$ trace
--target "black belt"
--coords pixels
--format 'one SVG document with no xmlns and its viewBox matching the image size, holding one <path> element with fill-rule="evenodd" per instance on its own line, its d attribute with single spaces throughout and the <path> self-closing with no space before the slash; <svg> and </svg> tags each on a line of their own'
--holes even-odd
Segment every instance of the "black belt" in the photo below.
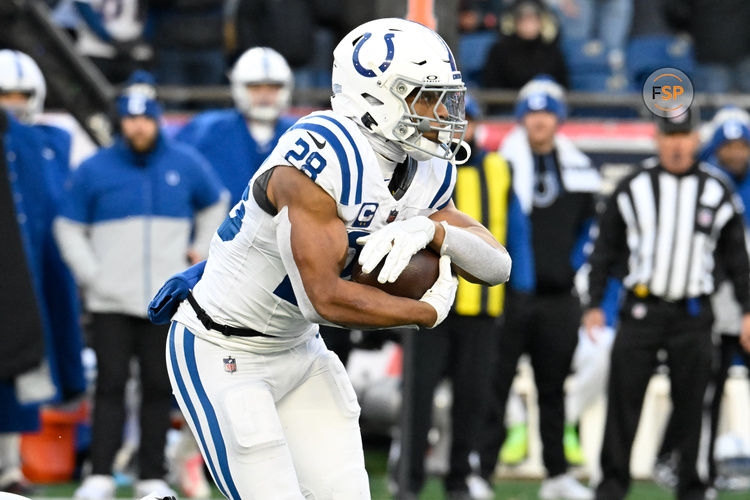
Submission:
<svg viewBox="0 0 750 500">
<path fill-rule="evenodd" d="M 249 328 L 240 328 L 219 324 L 212 320 L 202 307 L 197 302 L 190 291 L 187 297 L 189 303 L 195 312 L 198 318 L 206 329 L 211 330 L 215 330 L 226 336 L 253 337 L 269 337 L 274 338 L 274 336 L 265 334 Z"/>
</svg>

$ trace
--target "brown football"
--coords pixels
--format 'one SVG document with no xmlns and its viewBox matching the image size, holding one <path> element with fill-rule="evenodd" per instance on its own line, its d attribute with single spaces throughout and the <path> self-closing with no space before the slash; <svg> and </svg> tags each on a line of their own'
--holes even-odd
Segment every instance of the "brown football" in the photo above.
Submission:
<svg viewBox="0 0 750 500">
<path fill-rule="evenodd" d="M 363 273 L 359 263 L 355 262 L 352 272 L 352 280 L 358 283 L 372 286 L 392 295 L 411 298 L 417 300 L 421 298 L 428 289 L 432 287 L 439 275 L 439 257 L 432 249 L 426 248 L 415 254 L 395 282 L 381 284 L 376 280 L 386 258 L 370 273 Z"/>
</svg>

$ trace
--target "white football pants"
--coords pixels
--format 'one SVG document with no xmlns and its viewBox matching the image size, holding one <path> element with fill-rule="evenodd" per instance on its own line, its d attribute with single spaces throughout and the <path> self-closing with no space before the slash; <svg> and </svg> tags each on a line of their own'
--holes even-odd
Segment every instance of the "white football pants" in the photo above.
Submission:
<svg viewBox="0 0 750 500">
<path fill-rule="evenodd" d="M 342 364 L 336 355 L 327 349 L 322 339 L 317 336 L 294 348 L 273 354 L 261 354 L 244 351 L 231 351 L 196 337 L 180 323 L 172 322 L 166 352 L 169 375 L 177 401 L 198 442 L 215 482 L 224 495 L 231 500 L 354 500 L 370 498 L 368 477 L 366 471 L 358 421 L 360 409 L 353 389 Z"/>
</svg>

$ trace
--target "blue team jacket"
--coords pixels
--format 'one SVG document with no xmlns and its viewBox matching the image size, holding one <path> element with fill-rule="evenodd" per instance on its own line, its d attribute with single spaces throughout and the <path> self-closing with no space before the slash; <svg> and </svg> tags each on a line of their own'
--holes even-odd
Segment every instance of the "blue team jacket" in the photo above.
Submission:
<svg viewBox="0 0 750 500">
<path fill-rule="evenodd" d="M 113 312 L 145 317 L 148 301 L 168 277 L 185 268 L 195 213 L 220 202 L 223 187 L 218 178 L 204 158 L 191 147 L 166 138 L 161 134 L 155 149 L 147 154 L 135 154 L 120 137 L 113 146 L 102 149 L 81 164 L 66 183 L 66 196 L 61 206 L 61 215 L 64 221 L 74 223 L 57 227 L 68 228 L 57 235 L 65 257 L 83 288 L 88 309 L 95 312 Z M 96 275 L 91 277 L 81 271 L 88 265 L 76 251 L 77 232 L 82 226 L 88 233 L 87 239 L 96 261 Z"/>
<path fill-rule="evenodd" d="M 258 144 L 250 134 L 244 116 L 235 109 L 207 111 L 198 115 L 177 133 L 176 139 L 191 145 L 203 154 L 216 171 L 224 185 L 231 193 L 231 207 L 239 201 L 250 179 L 277 143 L 281 135 L 296 121 L 292 118 L 283 117 L 277 122 L 273 138 L 266 144 Z"/>
<path fill-rule="evenodd" d="M 81 358 L 82 339 L 79 324 L 79 306 L 75 289 L 68 270 L 62 262 L 52 235 L 51 223 L 56 213 L 59 178 L 57 174 L 67 163 L 67 149 L 63 146 L 70 141 L 68 133 L 54 127 L 26 126 L 9 117 L 9 126 L 4 136 L 6 161 L 9 173 L 8 181 L 14 197 L 16 214 L 25 248 L 30 275 L 37 298 L 43 326 L 44 355 L 50 369 L 50 376 L 56 390 L 50 400 L 24 405 L 19 403 L 12 381 L 0 381 L 0 432 L 23 432 L 36 430 L 39 426 L 38 403 L 63 400 L 82 392 L 85 388 Z"/>
</svg>

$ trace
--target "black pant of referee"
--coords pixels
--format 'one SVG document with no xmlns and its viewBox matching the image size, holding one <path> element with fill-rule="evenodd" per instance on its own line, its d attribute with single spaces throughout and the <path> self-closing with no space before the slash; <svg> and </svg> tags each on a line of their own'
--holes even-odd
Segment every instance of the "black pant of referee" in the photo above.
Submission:
<svg viewBox="0 0 750 500">
<path fill-rule="evenodd" d="M 673 414 L 681 434 L 678 444 L 680 461 L 677 494 L 679 500 L 703 499 L 706 485 L 696 472 L 701 431 L 702 407 L 705 389 L 710 377 L 712 352 L 711 333 L 713 315 L 708 297 L 670 302 L 653 297 L 639 298 L 629 292 L 620 313 L 621 324 L 611 352 L 611 368 L 608 391 L 608 406 L 605 432 L 601 456 L 602 480 L 597 489 L 597 500 L 617 500 L 625 498 L 630 482 L 630 455 L 646 390 L 657 363 L 657 350 L 666 349 L 670 373 Z"/>
</svg>

